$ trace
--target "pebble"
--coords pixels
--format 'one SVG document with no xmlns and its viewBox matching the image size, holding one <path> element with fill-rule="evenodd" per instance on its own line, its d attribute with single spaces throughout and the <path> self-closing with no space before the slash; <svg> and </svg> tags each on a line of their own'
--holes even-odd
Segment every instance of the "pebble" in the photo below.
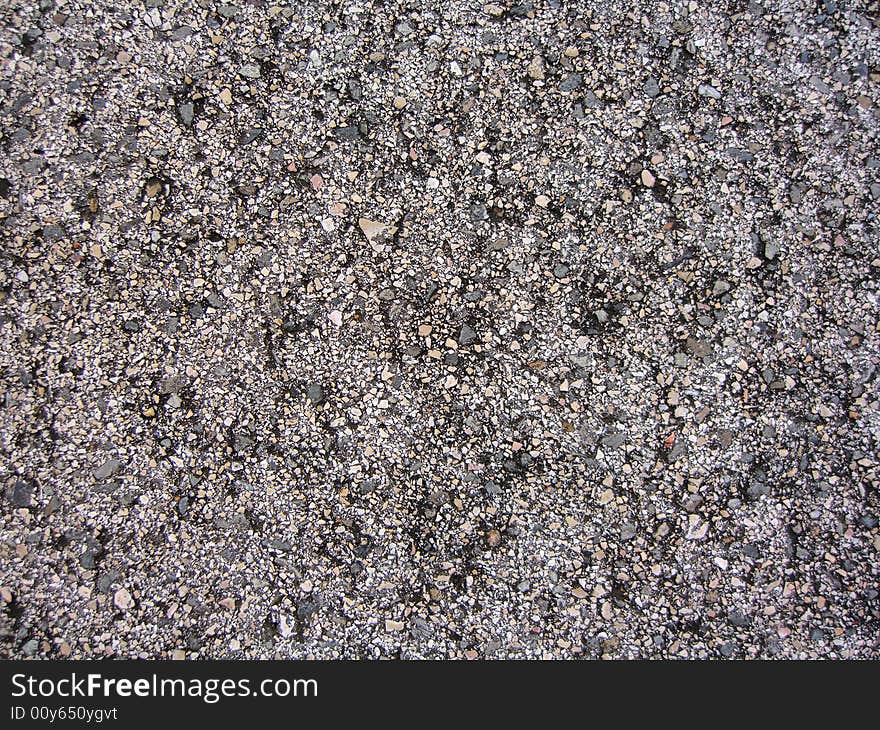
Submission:
<svg viewBox="0 0 880 730">
<path fill-rule="evenodd" d="M 366 238 L 370 241 L 377 239 L 389 232 L 389 228 L 384 224 L 364 218 L 359 218 L 358 225 Z"/>
<path fill-rule="evenodd" d="M 123 464 L 120 460 L 111 458 L 105 461 L 99 466 L 93 469 L 93 474 L 96 480 L 103 480 L 107 479 L 116 473 Z"/>
<path fill-rule="evenodd" d="M 122 610 L 127 610 L 133 606 L 133 599 L 129 591 L 123 587 L 116 591 L 113 596 L 113 602 L 116 607 Z"/>
<path fill-rule="evenodd" d="M 190 126 L 194 119 L 194 106 L 192 102 L 187 102 L 180 105 L 179 112 L 181 120 L 185 126 Z"/>
<path fill-rule="evenodd" d="M 319 384 L 311 384 L 307 386 L 307 397 L 313 405 L 319 405 L 324 402 L 325 398 L 324 388 Z"/>
<path fill-rule="evenodd" d="M 545 77 L 544 62 L 542 56 L 535 56 L 529 64 L 527 71 L 530 78 L 534 80 L 543 80 Z"/>
<path fill-rule="evenodd" d="M 22 507 L 26 508 L 32 506 L 33 498 L 33 488 L 24 481 L 18 480 L 13 487 L 11 500 L 14 507 Z"/>
<path fill-rule="evenodd" d="M 710 98 L 715 99 L 721 99 L 721 93 L 717 89 L 712 86 L 708 85 L 699 85 L 698 90 L 698 94 L 701 96 Z"/>
<path fill-rule="evenodd" d="M 477 341 L 477 334 L 474 329 L 467 324 L 463 324 L 460 330 L 458 338 L 458 344 L 465 347 L 470 345 Z"/>
</svg>

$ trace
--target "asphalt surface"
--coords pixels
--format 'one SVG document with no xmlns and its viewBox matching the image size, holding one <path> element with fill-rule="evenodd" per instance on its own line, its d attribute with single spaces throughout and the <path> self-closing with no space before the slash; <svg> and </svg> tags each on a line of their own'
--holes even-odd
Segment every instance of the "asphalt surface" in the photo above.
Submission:
<svg viewBox="0 0 880 730">
<path fill-rule="evenodd" d="M 880 193 L 880 9 L 877 2 L 413 2 L 7 1 L 0 15 L 0 657 L 95 658 L 877 658 L 880 651 L 878 216 Z"/>
</svg>

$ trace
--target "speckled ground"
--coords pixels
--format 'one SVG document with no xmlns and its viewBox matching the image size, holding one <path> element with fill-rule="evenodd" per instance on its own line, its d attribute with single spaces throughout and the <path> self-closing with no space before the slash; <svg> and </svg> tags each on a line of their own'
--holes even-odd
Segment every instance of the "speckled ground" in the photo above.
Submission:
<svg viewBox="0 0 880 730">
<path fill-rule="evenodd" d="M 0 14 L 0 656 L 206 658 L 877 657 L 880 637 L 878 210 L 880 195 L 880 8 L 876 2 L 397 2 L 9 1 Z"/>
</svg>

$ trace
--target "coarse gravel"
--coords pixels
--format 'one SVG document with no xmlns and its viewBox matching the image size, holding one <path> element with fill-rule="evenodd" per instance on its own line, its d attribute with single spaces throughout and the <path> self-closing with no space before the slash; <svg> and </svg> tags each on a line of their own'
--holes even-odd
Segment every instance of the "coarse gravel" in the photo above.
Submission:
<svg viewBox="0 0 880 730">
<path fill-rule="evenodd" d="M 877 658 L 880 654 L 878 214 L 880 201 L 880 3 L 841 0 L 741 2 L 386 1 L 5 0 L 0 15 L 0 656 L 19 658 Z"/>
</svg>

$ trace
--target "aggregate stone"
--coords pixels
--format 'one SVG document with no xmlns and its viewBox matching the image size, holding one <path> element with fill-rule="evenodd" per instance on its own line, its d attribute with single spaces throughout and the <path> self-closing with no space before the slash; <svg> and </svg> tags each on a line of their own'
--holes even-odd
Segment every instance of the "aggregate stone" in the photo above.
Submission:
<svg viewBox="0 0 880 730">
<path fill-rule="evenodd" d="M 564 3 L 351 3 L 203 2 L 203 0 L 7 3 L 0 15 L 0 368 L 5 479 L 0 502 L 0 655 L 12 658 L 713 658 L 877 659 L 880 470 L 878 466 L 878 214 L 880 210 L 880 30 L 870 3 Z"/>
</svg>

